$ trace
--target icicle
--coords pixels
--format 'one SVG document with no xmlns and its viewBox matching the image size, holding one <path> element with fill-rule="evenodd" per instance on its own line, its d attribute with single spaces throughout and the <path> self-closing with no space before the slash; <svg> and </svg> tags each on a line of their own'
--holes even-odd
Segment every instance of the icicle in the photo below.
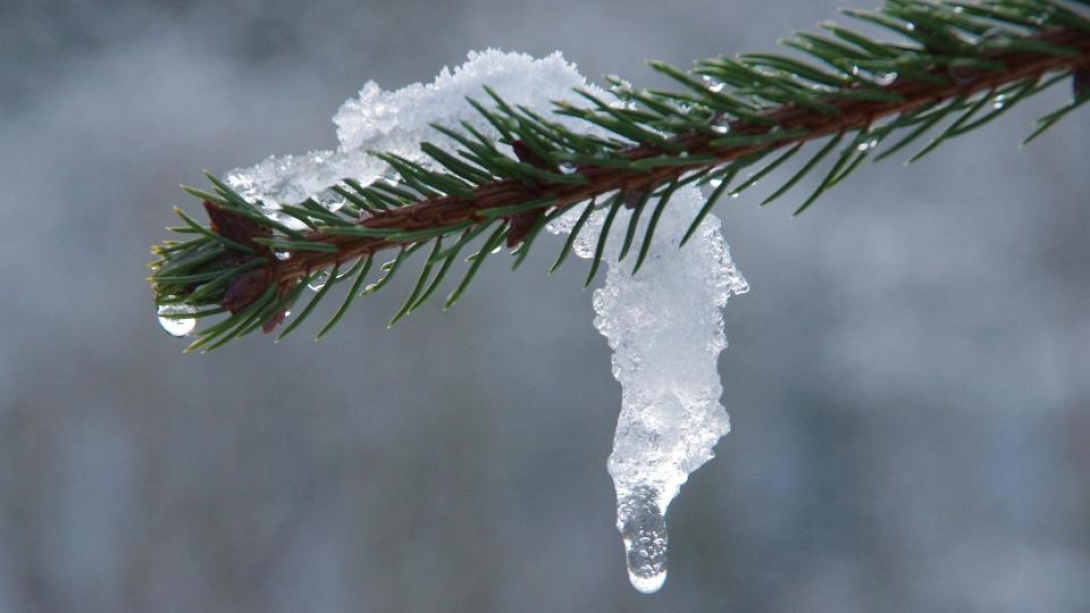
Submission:
<svg viewBox="0 0 1090 613">
<path fill-rule="evenodd" d="M 618 515 L 617 528 L 621 532 L 626 551 L 626 560 L 630 582 L 640 592 L 648 594 L 658 591 L 665 582 L 668 568 L 666 555 L 668 540 L 665 521 L 665 510 L 661 504 L 661 495 L 654 489 L 647 487 L 640 487 L 624 498 L 618 500 Z"/>
<path fill-rule="evenodd" d="M 713 457 L 713 445 L 730 430 L 728 415 L 718 400 L 722 392 L 717 366 L 718 355 L 726 345 L 721 310 L 730 294 L 743 294 L 750 288 L 731 260 L 714 214 L 705 218 L 693 240 L 680 250 L 677 244 L 704 202 L 695 186 L 678 189 L 656 229 L 650 254 L 638 274 L 631 275 L 632 261 L 616 262 L 632 211 L 622 210 L 614 221 L 603 260 L 609 265 L 606 284 L 594 294 L 595 324 L 613 349 L 613 373 L 622 386 L 622 405 L 608 467 L 614 482 L 618 504 L 617 526 L 622 535 L 630 581 L 640 592 L 651 593 L 661 588 L 667 573 L 666 510 L 689 474 Z M 605 214 L 599 211 L 592 216 L 573 244 L 576 255 L 592 258 Z M 548 228 L 556 233 L 569 232 L 579 211 L 573 211 Z"/>
</svg>

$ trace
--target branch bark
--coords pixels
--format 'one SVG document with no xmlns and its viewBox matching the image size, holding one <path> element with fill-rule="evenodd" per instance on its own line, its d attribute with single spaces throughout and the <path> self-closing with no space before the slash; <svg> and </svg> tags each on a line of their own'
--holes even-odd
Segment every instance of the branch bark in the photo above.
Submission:
<svg viewBox="0 0 1090 613">
<path fill-rule="evenodd" d="M 465 221 L 486 220 L 476 214 L 479 210 L 510 205 L 551 197 L 556 200 L 545 206 L 565 208 L 614 190 L 639 191 L 650 189 L 693 171 L 718 166 L 762 150 L 775 149 L 867 127 L 882 119 L 913 111 L 929 104 L 996 89 L 1005 84 L 1062 70 L 1090 67 L 1090 39 L 1084 32 L 1068 29 L 1052 29 L 1035 36 L 1035 40 L 1079 49 L 1080 55 L 1052 56 L 1014 52 L 995 53 L 991 58 L 1007 66 L 1003 71 L 967 71 L 942 84 L 896 79 L 884 89 L 904 97 L 898 101 L 870 101 L 831 99 L 825 102 L 839 110 L 835 115 L 788 103 L 765 114 L 785 131 L 797 128 L 805 129 L 807 134 L 753 145 L 722 148 L 711 147 L 712 136 L 697 134 L 680 135 L 672 140 L 692 155 L 714 155 L 715 161 L 662 167 L 646 171 L 584 166 L 576 169 L 589 181 L 580 185 L 528 185 L 516 179 L 497 180 L 476 188 L 469 198 L 446 196 L 422 200 L 417 203 L 362 219 L 360 225 L 375 229 L 392 228 L 409 231 L 436 229 Z M 306 234 L 306 240 L 331 244 L 338 248 L 337 252 L 300 252 L 289 260 L 272 264 L 273 277 L 281 287 L 290 286 L 315 270 L 345 263 L 387 249 L 399 248 L 413 240 L 392 240 L 376 237 L 329 235 L 313 231 Z M 734 120 L 729 125 L 731 135 L 763 134 L 770 128 L 744 120 Z M 625 156 L 634 161 L 662 155 L 667 152 L 653 145 L 638 145 L 624 152 Z M 933 72 L 939 75 L 949 75 L 944 67 Z"/>
</svg>

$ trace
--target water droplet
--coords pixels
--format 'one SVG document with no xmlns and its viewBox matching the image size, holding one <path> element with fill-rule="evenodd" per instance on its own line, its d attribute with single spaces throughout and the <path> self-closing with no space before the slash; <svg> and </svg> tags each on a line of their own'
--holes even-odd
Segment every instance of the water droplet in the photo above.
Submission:
<svg viewBox="0 0 1090 613">
<path fill-rule="evenodd" d="M 909 31 L 914 31 L 916 30 L 916 26 L 913 22 L 908 22 L 905 24 L 905 28 Z"/>
<path fill-rule="evenodd" d="M 740 192 L 731 192 L 729 195 L 730 198 L 735 199 L 739 198 L 740 194 Z"/>
<path fill-rule="evenodd" d="M 490 253 L 493 254 L 499 253 L 503 249 L 503 245 L 501 244 L 494 248 Z"/>
<path fill-rule="evenodd" d="M 657 490 L 645 486 L 634 488 L 632 493 L 620 500 L 618 507 L 618 528 L 622 535 L 626 553 L 626 560 L 630 582 L 639 591 L 646 594 L 654 593 L 660 589 L 666 580 L 668 568 L 666 553 L 668 542 L 664 512 L 660 504 L 660 496 Z"/>
<path fill-rule="evenodd" d="M 311 279 L 308 283 L 308 288 L 316 292 L 322 289 L 326 285 L 330 278 L 330 274 L 328 270 L 323 270 Z"/>
<path fill-rule="evenodd" d="M 1004 108 L 1006 105 L 1007 96 L 1004 94 L 1000 94 L 994 98 L 994 101 L 992 105 L 994 109 L 998 110 Z"/>
<path fill-rule="evenodd" d="M 898 75 L 896 72 L 876 73 L 858 66 L 852 66 L 850 73 L 854 76 L 871 79 L 876 85 L 883 86 L 887 86 L 892 84 L 897 79 Z"/>
<path fill-rule="evenodd" d="M 860 152 L 868 151 L 876 147 L 878 143 L 878 139 L 872 139 L 872 140 L 860 143 L 856 146 L 856 150 Z"/>
<path fill-rule="evenodd" d="M 577 170 L 577 167 L 573 164 L 569 162 L 562 162 L 559 164 L 559 168 L 562 173 L 566 175 L 574 174 Z"/>
<path fill-rule="evenodd" d="M 270 209 L 266 206 L 266 213 L 271 219 L 280 223 L 294 230 L 302 230 L 306 228 L 306 225 L 301 221 L 295 218 L 285 214 L 277 212 L 278 209 Z M 278 207 L 280 205 L 274 205 Z"/>
<path fill-rule="evenodd" d="M 182 315 L 188 315 L 196 312 L 195 308 L 185 305 L 168 304 L 159 306 L 157 310 L 159 324 L 169 334 L 176 337 L 182 337 L 187 336 L 193 332 L 197 325 L 197 318 L 189 317 L 179 317 Z"/>
<path fill-rule="evenodd" d="M 718 134 L 727 134 L 730 129 L 729 122 L 724 121 L 722 122 L 713 124 L 711 127 L 712 130 Z"/>
<path fill-rule="evenodd" d="M 331 212 L 336 212 L 342 208 L 346 203 L 346 199 L 339 194 L 331 190 L 324 190 L 313 197 L 316 202 Z"/>
<path fill-rule="evenodd" d="M 702 78 L 706 85 L 709 90 L 715 93 L 721 92 L 726 83 L 717 80 L 706 75 L 702 77 Z"/>
<path fill-rule="evenodd" d="M 287 251 L 273 251 L 274 255 L 276 259 L 281 261 L 285 261 L 291 258 L 291 253 Z"/>
<path fill-rule="evenodd" d="M 895 72 L 890 72 L 886 73 L 875 74 L 875 83 L 881 86 L 887 86 L 893 83 L 897 78 L 898 74 Z"/>
</svg>

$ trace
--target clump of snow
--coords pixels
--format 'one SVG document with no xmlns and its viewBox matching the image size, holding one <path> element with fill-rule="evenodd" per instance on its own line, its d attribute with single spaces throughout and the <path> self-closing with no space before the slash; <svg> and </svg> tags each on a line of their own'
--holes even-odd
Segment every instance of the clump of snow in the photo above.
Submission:
<svg viewBox="0 0 1090 613">
<path fill-rule="evenodd" d="M 339 144 L 336 150 L 268 158 L 255 166 L 232 170 L 225 177 L 226 182 L 249 200 L 263 202 L 269 210 L 275 210 L 279 204 L 293 204 L 320 195 L 329 187 L 348 177 L 367 185 L 389 172 L 388 165 L 366 153 L 371 150 L 392 153 L 426 165 L 432 161 L 419 150 L 420 142 L 429 141 L 447 150 L 457 150 L 457 142 L 430 127 L 433 123 L 456 128 L 464 120 L 486 136 L 497 138 L 500 134 L 466 102 L 466 96 L 490 106 L 490 100 L 484 88 L 488 86 L 512 106 L 523 105 L 541 114 L 551 115 L 552 100 L 573 99 L 572 88 L 584 88 L 603 96 L 605 92 L 593 86 L 558 51 L 540 60 L 526 54 L 490 50 L 469 53 L 467 62 L 453 70 L 444 67 L 433 83 L 410 85 L 395 91 L 385 91 L 372 81 L 364 85 L 358 96 L 345 102 L 333 117 Z M 585 125 L 572 118 L 553 116 L 553 121 L 587 131 Z"/>
<path fill-rule="evenodd" d="M 677 189 L 655 232 L 650 254 L 637 275 L 630 274 L 634 256 L 622 263 L 616 262 L 631 212 L 622 208 L 614 221 L 604 257 L 609 269 L 604 287 L 594 292 L 595 324 L 613 348 L 613 373 L 622 386 L 622 406 L 608 467 L 614 481 L 618 503 L 618 527 L 624 540 L 631 583 L 642 592 L 655 592 L 666 580 L 666 509 L 690 474 L 712 457 L 714 444 L 729 431 L 729 418 L 719 400 L 722 390 L 717 370 L 718 355 L 726 345 L 721 310 L 730 294 L 747 292 L 748 286 L 733 264 L 717 218 L 709 214 L 689 244 L 679 250 L 679 241 L 704 201 L 695 187 Z M 605 136 L 604 132 L 572 118 L 551 114 L 553 99 L 581 103 L 571 89 L 584 88 L 607 100 L 611 95 L 590 85 L 558 52 L 539 60 L 527 55 L 490 50 L 469 55 L 468 62 L 452 71 L 444 69 L 432 84 L 415 84 L 390 93 L 369 82 L 355 99 L 347 101 L 334 117 L 339 143 L 337 150 L 271 158 L 253 167 L 231 171 L 225 180 L 246 198 L 262 202 L 271 216 L 282 203 L 296 203 L 311 196 L 332 209 L 344 203 L 326 189 L 347 177 L 367 185 L 391 172 L 384 163 L 366 154 L 369 150 L 390 152 L 434 168 L 435 164 L 418 151 L 420 142 L 429 141 L 449 150 L 458 149 L 455 142 L 430 127 L 433 122 L 456 128 L 463 120 L 492 139 L 499 136 L 493 127 L 464 100 L 468 95 L 486 103 L 485 84 L 513 105 L 520 105 L 587 133 Z M 573 244 L 577 255 L 592 258 L 605 216 L 601 210 L 592 215 Z M 570 232 L 581 207 L 575 207 L 548 227 L 555 233 Z"/>
<path fill-rule="evenodd" d="M 595 324 L 613 349 L 613 374 L 622 386 L 622 405 L 608 466 L 619 500 L 617 526 L 623 535 L 631 583 L 644 593 L 656 592 L 665 580 L 667 539 L 665 516 L 668 506 L 690 474 L 714 456 L 713 447 L 730 429 L 728 415 L 719 400 L 722 390 L 717 367 L 718 355 L 726 346 L 722 311 L 730 295 L 744 293 L 750 288 L 732 261 L 717 218 L 709 214 L 683 249 L 678 244 L 704 202 L 697 187 L 678 188 L 656 228 L 648 256 L 637 274 L 631 274 L 634 255 L 622 262 L 617 261 L 631 212 L 622 208 L 612 224 L 604 256 L 608 269 L 605 286 L 594 292 Z M 605 215 L 601 210 L 593 214 L 572 244 L 577 256 L 592 258 Z M 570 232 L 577 212 L 573 210 L 550 229 L 556 232 Z M 645 226 L 647 213 L 639 221 Z"/>
</svg>

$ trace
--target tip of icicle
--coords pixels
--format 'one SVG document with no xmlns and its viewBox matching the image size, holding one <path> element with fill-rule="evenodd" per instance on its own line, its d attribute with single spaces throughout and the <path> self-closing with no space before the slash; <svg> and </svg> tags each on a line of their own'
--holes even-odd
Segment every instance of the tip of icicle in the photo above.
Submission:
<svg viewBox="0 0 1090 613">
<path fill-rule="evenodd" d="M 651 594 L 659 591 L 666 581 L 667 573 L 663 572 L 650 575 L 638 575 L 634 573 L 629 573 L 630 582 L 635 589 L 644 594 Z"/>
</svg>

